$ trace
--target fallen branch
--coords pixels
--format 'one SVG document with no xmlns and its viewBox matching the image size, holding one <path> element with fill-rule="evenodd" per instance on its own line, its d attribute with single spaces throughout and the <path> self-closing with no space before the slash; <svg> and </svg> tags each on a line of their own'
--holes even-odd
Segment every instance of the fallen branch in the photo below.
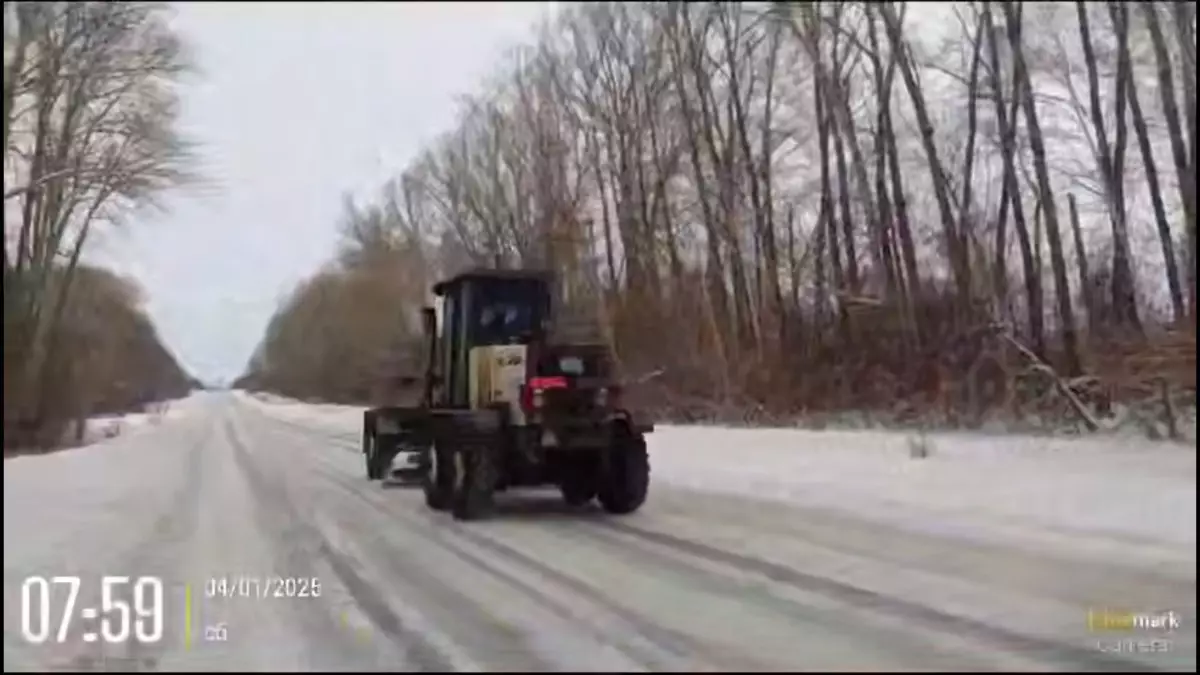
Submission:
<svg viewBox="0 0 1200 675">
<path fill-rule="evenodd" d="M 646 383 L 663 375 L 667 370 L 663 368 L 660 368 L 637 377 L 627 383 L 629 385 L 638 385 Z"/>
<path fill-rule="evenodd" d="M 1031 362 L 1031 369 L 1045 375 L 1053 381 L 1058 391 L 1068 402 L 1075 412 L 1083 422 L 1089 431 L 1097 431 L 1102 427 L 1079 399 L 1066 381 L 1048 364 L 1014 338 L 1009 332 L 1004 332 L 1000 335 L 1020 353 Z"/>
</svg>

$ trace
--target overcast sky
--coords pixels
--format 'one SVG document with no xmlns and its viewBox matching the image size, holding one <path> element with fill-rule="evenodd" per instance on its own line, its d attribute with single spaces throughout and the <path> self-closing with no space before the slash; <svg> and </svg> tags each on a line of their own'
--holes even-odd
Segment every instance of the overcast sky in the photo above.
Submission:
<svg viewBox="0 0 1200 675">
<path fill-rule="evenodd" d="M 202 72 L 183 85 L 183 130 L 201 144 L 203 170 L 215 187 L 170 198 L 167 213 L 139 216 L 121 230 L 98 238 L 88 257 L 135 277 L 147 291 L 147 307 L 166 343 L 189 372 L 207 381 L 230 380 L 241 372 L 281 297 L 333 254 L 342 194 L 348 190 L 364 196 L 401 170 L 434 136 L 453 127 L 456 95 L 476 92 L 486 77 L 496 71 L 506 50 L 528 40 L 539 17 L 550 11 L 553 3 L 513 2 L 481 3 L 218 3 L 188 2 L 175 4 L 176 26 L 190 41 Z"/>
</svg>

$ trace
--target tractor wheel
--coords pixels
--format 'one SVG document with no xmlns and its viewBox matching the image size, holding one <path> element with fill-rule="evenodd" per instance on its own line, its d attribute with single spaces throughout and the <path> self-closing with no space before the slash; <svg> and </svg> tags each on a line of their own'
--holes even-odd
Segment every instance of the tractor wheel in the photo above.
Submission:
<svg viewBox="0 0 1200 675">
<path fill-rule="evenodd" d="M 495 460 L 490 448 L 485 445 L 472 444 L 456 446 L 453 453 L 454 479 L 454 491 L 451 509 L 454 519 L 463 521 L 479 519 L 489 514 L 492 508 L 496 481 Z"/>
<path fill-rule="evenodd" d="M 370 461 L 372 465 L 371 471 L 373 476 L 372 480 L 381 480 L 386 479 L 395 450 L 394 445 L 397 441 L 397 436 L 388 434 L 380 435 L 375 433 L 372 438 Z"/>
<path fill-rule="evenodd" d="M 597 495 L 597 482 L 598 466 L 590 457 L 586 459 L 578 459 L 565 468 L 565 472 L 560 483 L 560 490 L 565 503 L 573 507 L 581 507 L 591 502 Z"/>
<path fill-rule="evenodd" d="M 629 514 L 640 508 L 646 499 L 648 492 L 650 470 L 647 450 L 643 436 L 626 434 L 619 437 L 611 451 L 607 471 L 604 475 L 598 496 L 600 503 L 607 512 L 620 515 Z"/>
<path fill-rule="evenodd" d="M 365 463 L 366 475 L 368 480 L 378 480 L 382 478 L 378 469 L 376 457 L 378 444 L 375 435 L 369 430 L 364 430 L 363 439 L 363 452 Z"/>
<path fill-rule="evenodd" d="M 426 505 L 433 510 L 442 511 L 446 510 L 450 507 L 453 496 L 454 483 L 453 464 L 449 452 L 433 444 L 425 453 L 426 470 L 424 474 L 423 485 Z"/>
</svg>

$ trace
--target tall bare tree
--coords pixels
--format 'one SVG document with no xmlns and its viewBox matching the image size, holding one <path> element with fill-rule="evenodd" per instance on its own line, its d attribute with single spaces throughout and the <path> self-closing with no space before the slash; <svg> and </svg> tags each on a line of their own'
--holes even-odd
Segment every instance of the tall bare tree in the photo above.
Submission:
<svg viewBox="0 0 1200 675">
<path fill-rule="evenodd" d="M 165 20 L 163 5 L 129 2 L 95 3 L 64 2 L 60 3 L 13 3 L 12 14 L 17 20 L 15 43 L 10 52 L 6 31 L 6 59 L 5 112 L 6 216 L 4 274 L 5 316 L 5 361 L 6 423 L 34 424 L 48 401 L 43 386 L 62 340 L 58 330 L 73 287 L 73 274 L 93 227 L 115 222 L 134 206 L 152 203 L 157 195 L 187 179 L 188 148 L 176 131 L 177 104 L 173 84 L 189 65 L 184 48 Z"/>
<path fill-rule="evenodd" d="M 1172 61 L 1166 39 L 1161 26 L 1157 3 L 1145 3 L 1140 5 L 1150 36 L 1157 63 L 1157 75 L 1161 106 L 1166 123 L 1184 213 L 1189 255 L 1189 279 L 1188 288 L 1190 309 L 1194 319 L 1196 312 L 1196 289 L 1195 254 L 1197 241 L 1196 236 L 1195 158 L 1194 141 L 1190 153 L 1187 149 L 1183 130 L 1180 123 Z M 1191 82 L 1194 90 L 1194 39 L 1191 46 L 1192 61 Z M 1190 122 L 1193 137 L 1195 133 L 1194 112 Z M 1185 47 L 1182 51 L 1186 55 L 1189 49 Z"/>
<path fill-rule="evenodd" d="M 1021 18 L 1016 13 L 1012 2 L 1005 2 L 1002 7 L 1006 17 L 1008 37 L 1013 56 L 1014 76 L 1019 84 L 1021 105 L 1028 128 L 1030 147 L 1038 183 L 1039 197 L 1045 216 L 1047 240 L 1049 244 L 1058 304 L 1060 325 L 1063 337 L 1066 369 L 1069 374 L 1076 375 L 1082 372 L 1074 314 L 1072 308 L 1070 287 L 1063 254 L 1057 210 L 1047 164 L 1046 150 L 1036 107 L 1032 83 L 1030 79 L 1023 51 Z"/>
<path fill-rule="evenodd" d="M 1131 116 L 1146 177 L 1147 184 L 1164 261 L 1164 270 L 1174 313 L 1177 320 L 1183 320 L 1187 311 L 1180 278 L 1173 237 L 1167 215 L 1149 128 L 1140 101 L 1136 77 L 1129 75 L 1125 80 Z M 1115 13 L 1117 4 L 1122 5 L 1120 30 L 1127 36 L 1128 32 L 1128 22 L 1127 9 L 1123 3 L 1112 3 L 1110 11 Z M 1118 47 L 1121 51 L 1121 58 L 1126 62 L 1131 60 L 1127 37 L 1118 41 Z"/>
<path fill-rule="evenodd" d="M 1112 304 L 1117 314 L 1113 318 L 1120 326 L 1139 327 L 1133 283 L 1126 218 L 1124 160 L 1127 131 L 1125 116 L 1128 90 L 1127 80 L 1132 77 L 1128 49 L 1128 31 L 1123 17 L 1124 7 L 1118 4 L 1109 5 L 1118 44 L 1118 62 L 1115 85 L 1116 110 L 1113 125 L 1117 132 L 1114 146 L 1109 143 L 1101 98 L 1102 97 L 1088 16 L 1088 4 L 1080 0 L 1076 5 L 1080 34 L 1088 73 L 1090 108 L 1097 148 L 1097 159 L 1105 191 L 1113 243 L 1112 276 Z"/>
</svg>

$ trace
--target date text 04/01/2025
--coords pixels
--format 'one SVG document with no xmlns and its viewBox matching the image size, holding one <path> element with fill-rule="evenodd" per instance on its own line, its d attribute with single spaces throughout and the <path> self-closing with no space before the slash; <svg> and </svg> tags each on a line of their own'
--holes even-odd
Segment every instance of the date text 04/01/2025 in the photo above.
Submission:
<svg viewBox="0 0 1200 675">
<path fill-rule="evenodd" d="M 257 576 L 241 575 L 210 577 L 205 584 L 205 595 L 209 598 L 232 599 L 239 598 L 268 599 L 316 598 L 321 595 L 321 583 L 318 577 L 300 577 L 269 575 Z"/>
</svg>

